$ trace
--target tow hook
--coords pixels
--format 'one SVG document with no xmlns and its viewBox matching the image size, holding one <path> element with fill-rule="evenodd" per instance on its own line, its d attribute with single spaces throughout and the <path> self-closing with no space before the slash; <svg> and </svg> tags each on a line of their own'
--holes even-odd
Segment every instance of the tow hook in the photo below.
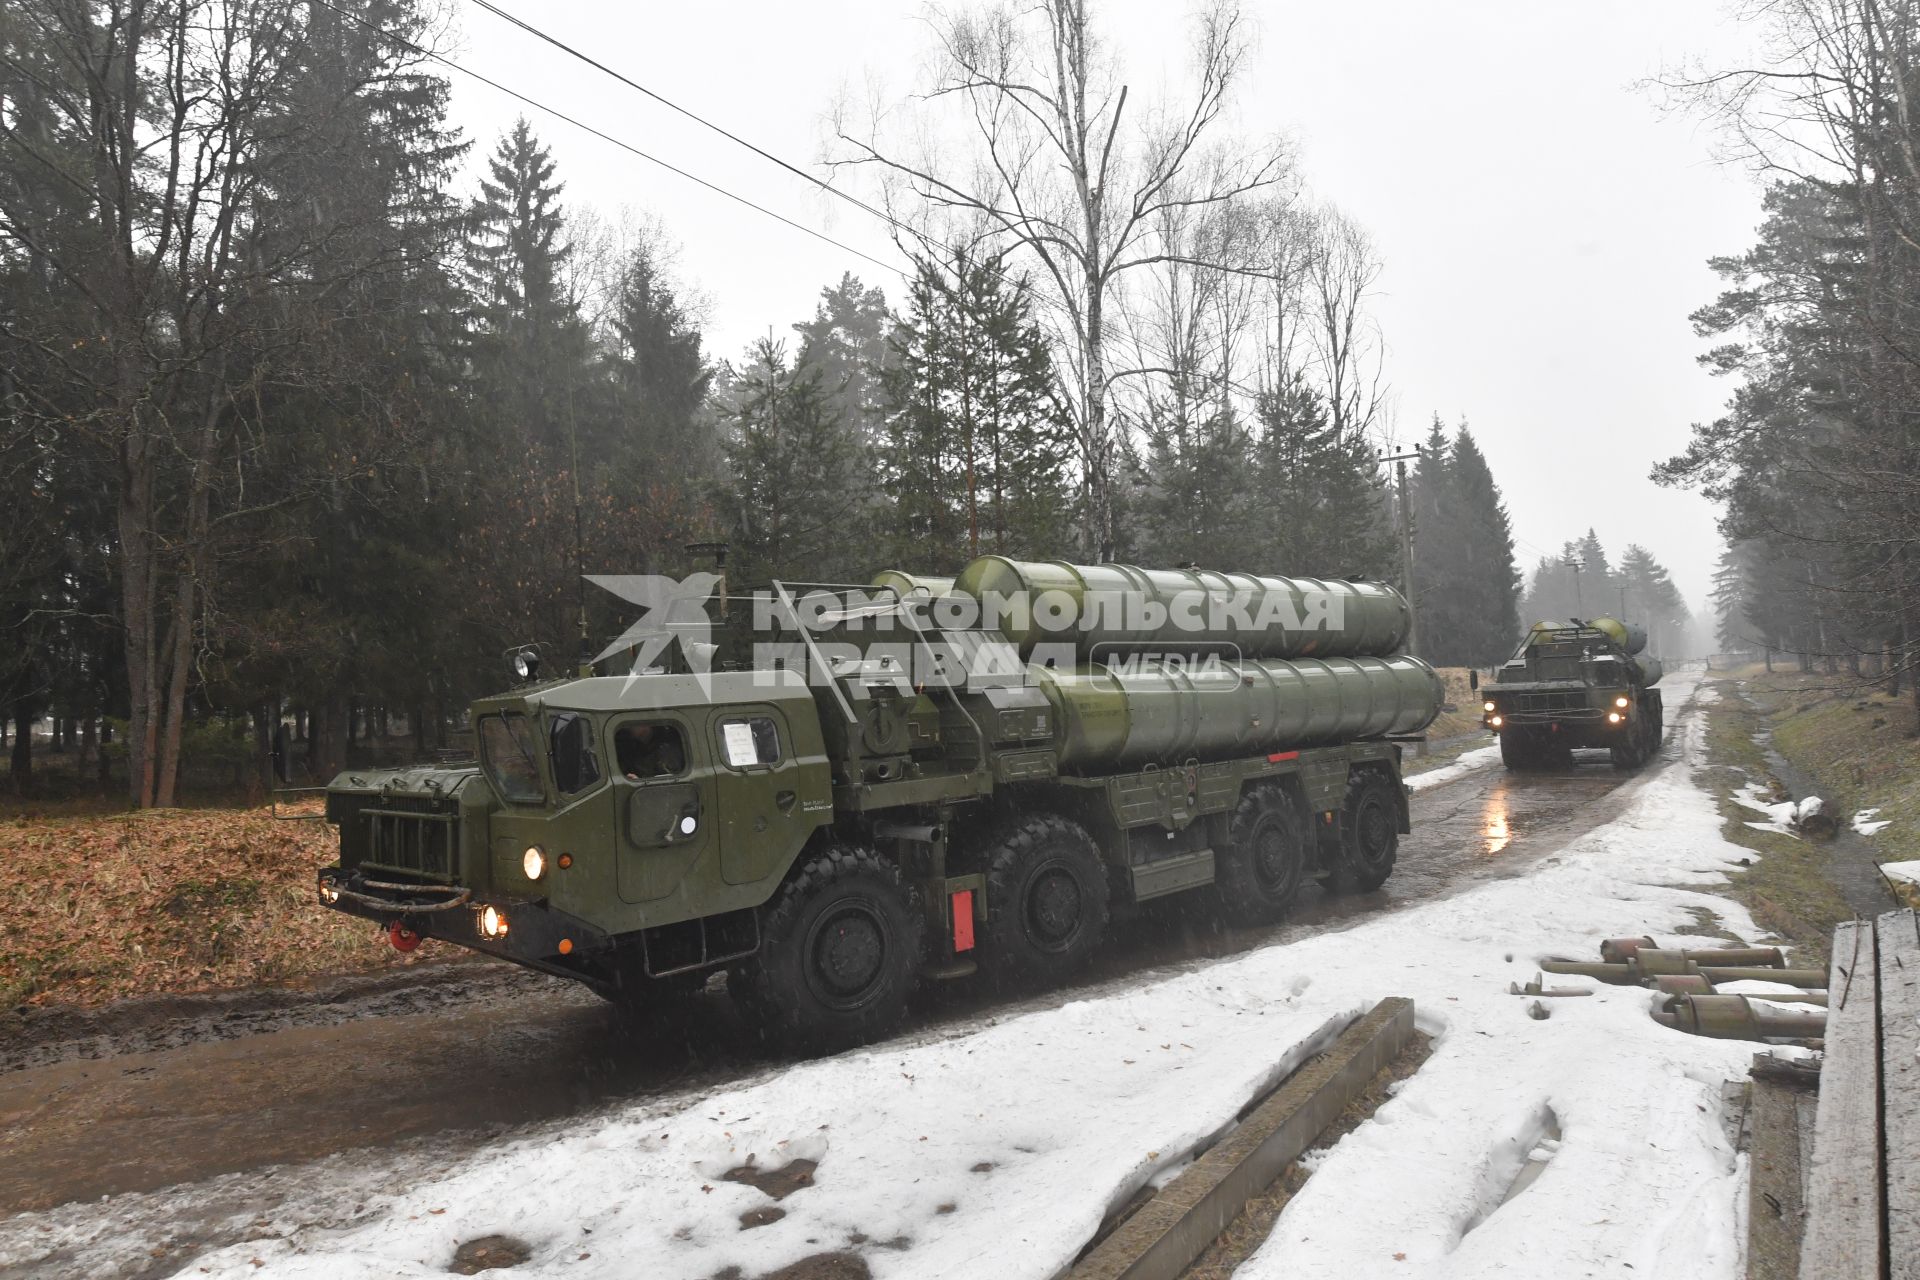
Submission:
<svg viewBox="0 0 1920 1280">
<path fill-rule="evenodd" d="M 404 953 L 410 953 L 416 950 L 421 942 L 421 936 L 400 920 L 393 920 L 388 927 L 388 939 L 395 950 Z"/>
</svg>

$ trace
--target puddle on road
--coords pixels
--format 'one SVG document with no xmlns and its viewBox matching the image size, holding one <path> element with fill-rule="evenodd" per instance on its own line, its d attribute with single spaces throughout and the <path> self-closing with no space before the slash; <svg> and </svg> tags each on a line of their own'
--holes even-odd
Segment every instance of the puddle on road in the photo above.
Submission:
<svg viewBox="0 0 1920 1280">
<path fill-rule="evenodd" d="M 14 1154 L 32 1178 L 0 1177 L 0 1206 L 13 1211 L 184 1182 L 269 1164 L 297 1162 L 364 1145 L 466 1130 L 481 1135 L 508 1125 L 551 1119 L 669 1090 L 708 1087 L 777 1068 L 783 1056 L 743 1023 L 717 989 L 696 998 L 675 1018 L 626 1030 L 597 1003 L 530 996 L 396 1018 L 374 1018 L 216 1043 L 203 1043 L 106 1063 L 70 1063 L 0 1076 L 0 1112 L 26 1091 L 41 1099 L 57 1084 L 60 1106 L 42 1112 Z M 1463 889 L 1487 877 L 1513 874 L 1611 816 L 1606 797 L 1629 776 L 1584 761 L 1570 774 L 1507 776 L 1496 767 L 1414 795 L 1413 833 L 1402 837 L 1398 868 L 1381 891 L 1340 896 L 1309 886 L 1288 923 L 1265 929 L 1226 929 L 1198 894 L 1149 903 L 1130 919 L 1116 921 L 1107 945 L 1079 983 L 1012 1001 L 965 982 L 925 990 L 899 1039 L 906 1041 L 1138 984 L 1149 975 L 1305 938 L 1360 918 Z M 358 1080 L 355 1107 L 340 1107 L 341 1080 Z M 459 1066 L 454 1074 L 418 1072 L 422 1060 Z M 203 1087 L 209 1077 L 229 1082 L 217 1098 Z"/>
</svg>

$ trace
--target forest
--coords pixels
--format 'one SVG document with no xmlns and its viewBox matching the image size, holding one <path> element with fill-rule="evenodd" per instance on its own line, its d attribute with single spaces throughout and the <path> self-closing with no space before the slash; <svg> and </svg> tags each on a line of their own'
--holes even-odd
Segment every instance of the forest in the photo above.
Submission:
<svg viewBox="0 0 1920 1280">
<path fill-rule="evenodd" d="M 477 140 L 450 121 L 450 68 L 431 9 L 413 0 L 17 0 L 0 13 L 0 508 L 0 673 L 15 790 L 33 786 L 36 723 L 137 808 L 177 802 L 184 759 L 219 760 L 260 781 L 283 724 L 300 745 L 286 775 L 321 782 L 371 740 L 442 749 L 467 700 L 502 683 L 506 652 L 532 642 L 571 662 L 583 609 L 596 636 L 618 630 L 604 604 L 582 604 L 581 574 L 687 573 L 695 544 L 726 543 L 735 589 L 772 578 L 862 583 L 883 567 L 941 573 L 985 553 L 1323 576 L 1413 577 L 1422 653 L 1441 664 L 1495 663 L 1511 648 L 1523 615 L 1514 541 L 1493 469 L 1466 425 L 1433 424 L 1399 492 L 1387 347 L 1367 304 L 1383 266 L 1364 229 L 1310 187 L 1284 142 L 1235 135 L 1227 109 L 1244 68 L 1247 18 L 1225 1 L 1198 11 L 1188 80 L 1145 109 L 1097 58 L 1097 17 L 1084 0 L 962 12 L 930 23 L 925 119 L 883 124 L 833 110 L 830 192 L 885 223 L 901 265 L 864 260 L 821 286 L 812 315 L 776 317 L 744 351 L 714 351 L 703 332 L 711 307 L 667 226 L 634 211 L 577 207 L 534 117 Z M 1682 619 L 1684 606 L 1649 551 L 1631 546 L 1616 571 L 1588 534 L 1586 599 Z M 1570 611 L 1555 564 L 1541 563 L 1525 612 Z M 1802 200 L 1780 216 L 1832 220 L 1832 204 Z"/>
<path fill-rule="evenodd" d="M 1920 381 L 1920 125 L 1911 112 L 1917 16 L 1908 4 L 1863 0 L 1850 6 L 1799 2 L 1756 12 L 1773 61 L 1665 83 L 1675 105 L 1719 127 L 1727 158 L 1750 167 L 1768 183 L 1755 244 L 1712 261 L 1725 289 L 1691 317 L 1698 335 L 1714 344 L 1701 361 L 1711 372 L 1737 382 L 1722 417 L 1695 426 L 1688 447 L 1655 468 L 1656 481 L 1699 490 L 1723 506 L 1726 548 L 1714 576 L 1713 607 L 1722 646 L 1765 655 L 1790 654 L 1802 671 L 1880 679 L 1897 694 L 1920 659 Z"/>
</svg>

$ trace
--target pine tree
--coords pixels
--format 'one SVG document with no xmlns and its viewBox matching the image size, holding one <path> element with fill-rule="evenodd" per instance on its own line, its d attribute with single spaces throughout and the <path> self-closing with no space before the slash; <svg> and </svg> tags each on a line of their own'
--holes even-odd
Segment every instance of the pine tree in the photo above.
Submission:
<svg viewBox="0 0 1920 1280">
<path fill-rule="evenodd" d="M 581 413 L 580 397 L 592 378 L 590 336 L 576 299 L 566 296 L 561 279 L 573 249 L 565 238 L 565 220 L 558 201 L 564 185 L 555 180 L 556 165 L 523 117 L 497 142 L 471 216 L 473 229 L 466 251 L 481 329 L 473 344 L 474 383 L 482 404 L 492 409 L 506 434 L 566 458 L 573 451 L 580 423 L 598 419 Z M 576 440 L 585 459 L 612 441 L 581 437 Z"/>
<path fill-rule="evenodd" d="M 736 532 L 733 540 L 741 580 L 749 584 L 771 578 L 793 578 L 814 582 L 863 580 L 873 572 L 860 541 L 867 467 L 863 451 L 839 421 L 819 365 L 794 365 L 784 345 L 768 337 L 751 344 L 746 365 L 731 390 L 733 432 L 729 450 Z"/>
<path fill-rule="evenodd" d="M 1255 439 L 1233 408 L 1210 396 L 1177 395 L 1157 407 L 1142 425 L 1145 446 L 1144 479 L 1136 516 L 1150 561 L 1159 564 L 1196 564 L 1206 567 L 1241 568 L 1258 560 L 1263 531 L 1254 514 Z"/>
<path fill-rule="evenodd" d="M 885 407 L 882 379 L 890 354 L 888 340 L 892 325 L 882 290 L 866 287 L 853 273 L 846 273 L 836 285 L 822 290 L 813 319 L 792 325 L 800 340 L 795 365 L 816 367 L 829 410 L 844 427 L 859 436 L 863 445 L 871 445 L 878 436 Z"/>
<path fill-rule="evenodd" d="M 1030 317 L 1030 297 L 1023 282 L 1009 281 L 1000 256 L 978 258 L 959 248 L 950 270 L 923 258 L 917 265 L 907 315 L 896 327 L 881 382 L 885 410 L 880 472 L 887 503 L 875 516 L 890 561 L 936 572 L 956 568 L 976 554 L 1057 556 L 1073 520 L 1068 474 L 1069 430 L 1055 398 L 1049 349 Z"/>
<path fill-rule="evenodd" d="M 1624 553 L 1618 575 L 1618 585 L 1624 592 L 1623 620 L 1641 623 L 1648 632 L 1650 650 L 1659 654 L 1681 640 L 1690 617 L 1683 596 L 1672 581 L 1668 570 L 1655 559 L 1647 549 L 1637 544 L 1629 544 Z"/>
<path fill-rule="evenodd" d="M 1413 605 L 1419 618 L 1419 642 L 1423 655 L 1437 661 L 1455 661 L 1463 630 L 1469 625 L 1460 585 L 1465 575 L 1461 559 L 1460 498 L 1449 438 L 1438 414 L 1434 415 L 1410 477 L 1410 505 L 1412 509 L 1414 577 Z"/>
<path fill-rule="evenodd" d="M 1504 657 L 1515 643 L 1520 629 L 1518 605 L 1520 584 L 1509 517 L 1492 471 L 1465 423 L 1458 428 L 1451 447 L 1450 476 L 1454 500 L 1453 523 L 1460 538 L 1452 560 L 1459 577 L 1448 586 L 1458 596 L 1457 631 L 1443 651 L 1422 636 L 1432 660 L 1448 665 L 1489 666 Z"/>
<path fill-rule="evenodd" d="M 1261 537 L 1252 570 L 1280 575 L 1322 577 L 1387 577 L 1397 569 L 1398 555 L 1376 451 L 1361 438 L 1340 432 L 1330 419 L 1323 396 L 1303 380 L 1296 379 L 1258 399 L 1256 410 L 1260 431 L 1252 474 L 1258 496 L 1252 519 Z"/>
<path fill-rule="evenodd" d="M 611 356 L 616 414 L 623 419 L 641 463 L 657 471 L 665 469 L 690 477 L 703 477 L 716 459 L 717 436 L 707 421 L 706 407 L 714 372 L 702 351 L 702 338 L 661 267 L 655 247 L 643 242 L 629 254 L 617 282 L 611 325 L 616 344 Z"/>
</svg>

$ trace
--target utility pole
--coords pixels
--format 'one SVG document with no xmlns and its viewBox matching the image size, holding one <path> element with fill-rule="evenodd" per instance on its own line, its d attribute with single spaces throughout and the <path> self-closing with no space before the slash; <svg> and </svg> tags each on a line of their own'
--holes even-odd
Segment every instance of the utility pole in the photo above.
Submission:
<svg viewBox="0 0 1920 1280">
<path fill-rule="evenodd" d="M 1421 450 L 1416 446 L 1413 450 L 1389 456 L 1381 459 L 1395 464 L 1397 480 L 1403 583 L 1409 606 L 1409 627 L 1405 650 L 1410 654 L 1418 656 L 1418 611 L 1414 581 L 1414 565 L 1411 532 L 1411 516 L 1406 461 L 1422 457 Z"/>
<path fill-rule="evenodd" d="M 1627 620 L 1627 605 L 1626 601 L 1627 593 L 1627 587 L 1623 585 L 1618 588 L 1619 593 L 1620 605 L 1619 620 L 1624 624 Z"/>
<path fill-rule="evenodd" d="M 1412 451 L 1389 456 L 1382 460 L 1395 463 L 1400 521 L 1400 533 L 1403 583 L 1409 609 L 1409 624 L 1405 647 L 1408 654 L 1418 656 L 1418 610 L 1414 582 L 1414 564 L 1411 534 L 1411 516 L 1406 461 L 1423 456 L 1417 445 Z M 1413 752 L 1417 758 L 1427 756 L 1428 746 L 1423 732 L 1416 744 Z"/>
<path fill-rule="evenodd" d="M 1583 615 L 1585 611 L 1580 582 L 1580 575 L 1584 565 L 1582 561 L 1575 557 L 1569 556 L 1562 563 L 1573 571 L 1575 577 L 1576 593 L 1576 609 Z"/>
</svg>

